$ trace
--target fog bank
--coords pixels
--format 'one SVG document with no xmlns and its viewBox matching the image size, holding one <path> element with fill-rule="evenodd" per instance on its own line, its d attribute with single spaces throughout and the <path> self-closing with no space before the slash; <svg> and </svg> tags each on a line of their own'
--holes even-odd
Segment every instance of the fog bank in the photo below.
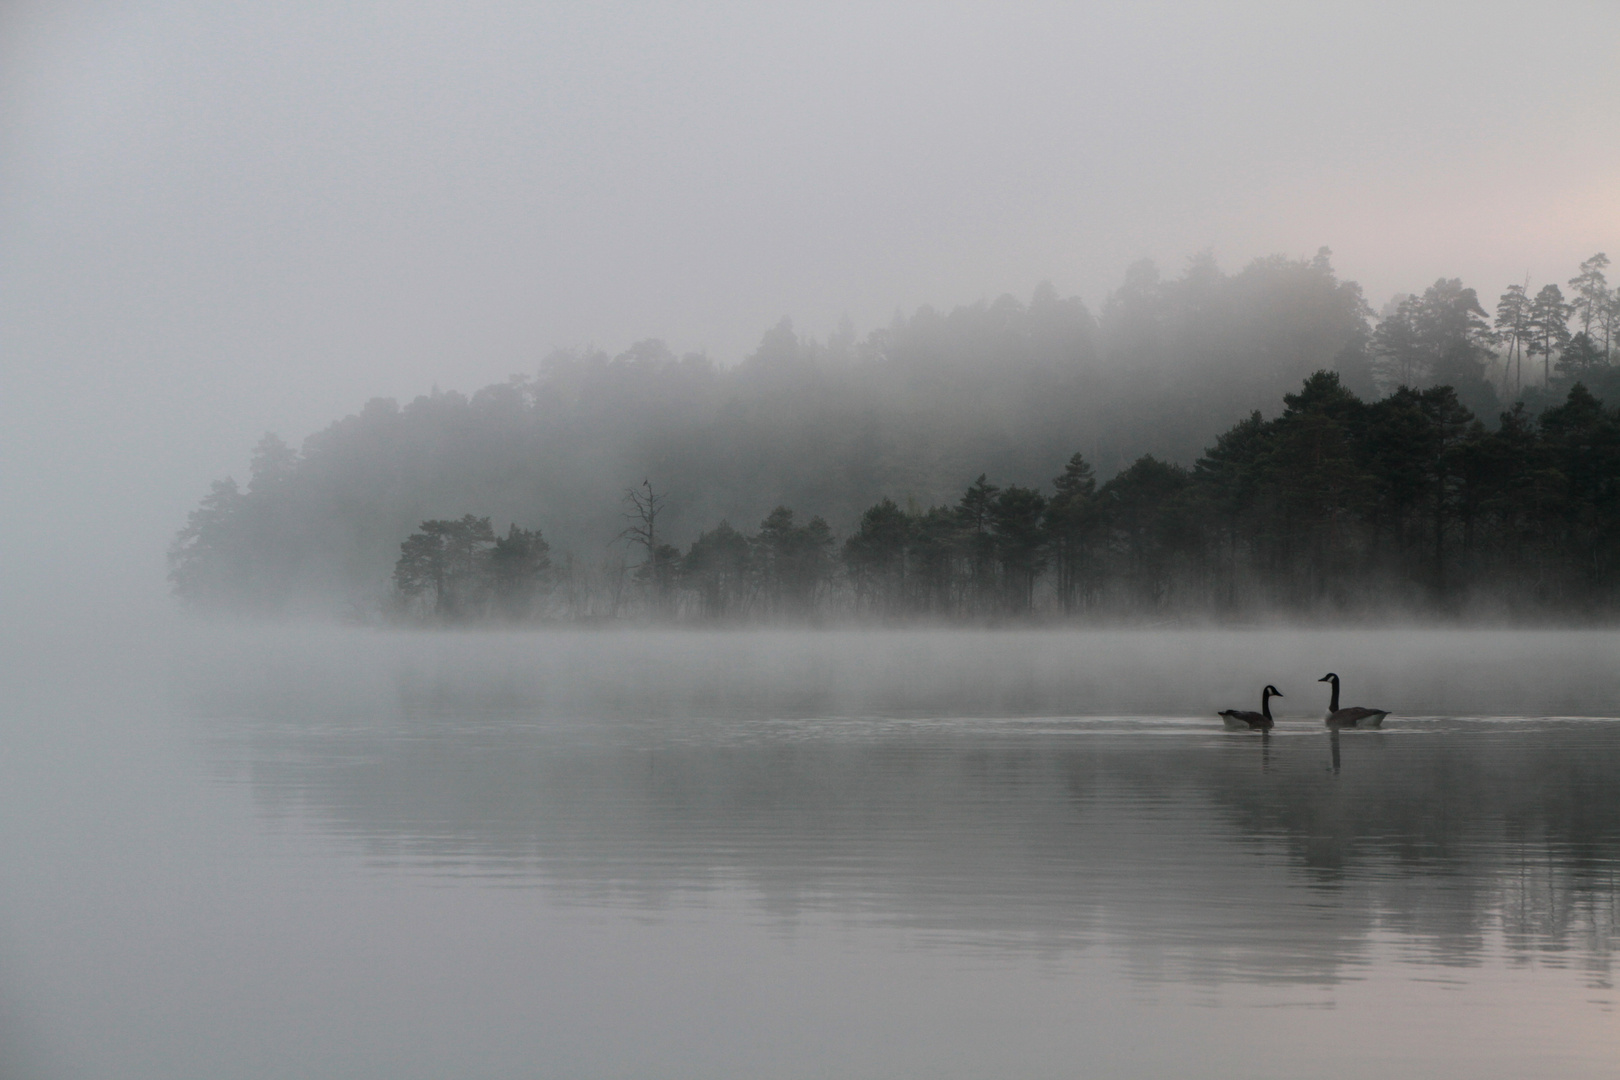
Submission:
<svg viewBox="0 0 1620 1080">
<path fill-rule="evenodd" d="M 518 722 L 600 715 L 681 722 L 737 713 L 789 717 L 1208 716 L 1223 708 L 1256 708 L 1263 685 L 1275 683 L 1288 696 L 1274 707 L 1279 716 L 1321 721 L 1328 688 L 1316 680 L 1330 670 L 1342 675 L 1347 703 L 1388 708 L 1399 716 L 1608 716 L 1620 713 L 1620 636 L 1612 631 L 987 631 L 485 632 L 388 632 L 314 629 L 193 627 L 177 638 L 173 690 L 205 711 L 265 710 L 277 715 L 318 717 L 325 710 L 389 721 L 465 709 Z"/>
</svg>

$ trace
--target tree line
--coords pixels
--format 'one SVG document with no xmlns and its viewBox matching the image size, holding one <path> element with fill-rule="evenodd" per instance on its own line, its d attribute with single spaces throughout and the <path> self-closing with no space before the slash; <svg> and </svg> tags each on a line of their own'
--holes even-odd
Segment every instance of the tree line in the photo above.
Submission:
<svg viewBox="0 0 1620 1080">
<path fill-rule="evenodd" d="M 1420 574 L 1416 496 L 1391 497 L 1378 470 L 1394 467 L 1361 442 L 1333 483 L 1347 486 L 1326 527 L 1305 529 L 1303 495 L 1275 496 L 1271 466 L 1225 464 L 1255 416 L 1324 370 L 1355 400 L 1353 432 L 1408 408 L 1440 413 L 1439 387 L 1492 437 L 1537 439 L 1516 461 L 1551 453 L 1540 425 L 1580 383 L 1594 402 L 1620 402 L 1615 299 L 1602 254 L 1585 261 L 1568 286 L 1509 287 L 1491 319 L 1473 289 L 1449 278 L 1373 312 L 1355 283 L 1338 279 L 1325 249 L 1311 259 L 1264 258 L 1228 274 L 1202 255 L 1169 280 L 1148 263 L 1134 264 L 1097 314 L 1044 286 L 1026 303 L 1007 297 L 942 313 L 926 307 L 858 339 L 847 325 L 822 341 L 799 334 L 783 319 L 742 363 L 726 368 L 647 340 L 614 357 L 591 349 L 553 352 L 538 371 L 466 395 L 437 391 L 404 405 L 378 398 L 294 448 L 268 434 L 254 451 L 247 486 L 220 480 L 191 515 L 170 551 L 173 589 L 187 603 L 236 611 L 374 611 L 379 600 L 434 617 L 615 617 L 633 610 L 675 618 L 918 614 L 982 618 L 1034 612 L 1209 609 L 1250 606 L 1339 604 L 1334 590 L 1373 595 L 1404 581 L 1403 607 L 1454 606 L 1489 582 L 1517 605 L 1586 603 L 1560 559 L 1522 580 L 1483 567 L 1500 556 L 1492 522 L 1441 498 L 1431 572 Z M 545 524 L 545 572 L 504 554 L 540 584 L 527 598 L 500 587 L 484 555 L 520 541 L 492 523 Z M 653 552 L 629 535 L 616 499 L 627 475 L 658 478 Z M 400 542 L 432 521 L 466 526 L 468 516 L 491 527 L 418 544 L 429 584 L 409 593 L 395 575 Z M 1210 469 L 1248 476 L 1238 490 L 1189 510 L 1185 487 L 1211 498 Z M 1171 528 L 1172 512 L 1146 514 L 1139 490 L 1152 486 L 1193 521 Z M 1209 530 L 1236 506 L 1250 532 L 1215 545 Z M 1100 533 L 1059 527 L 1063 515 L 1098 521 L 1102 506 L 1115 515 Z M 1304 568 L 1288 546 L 1304 537 L 1323 549 Z M 1538 560 L 1558 546 L 1542 537 L 1524 551 Z M 1434 490 L 1478 489 L 1449 475 Z M 1445 436 L 1446 462 L 1455 462 L 1459 437 Z M 1076 451 L 1087 474 L 1068 475 Z M 970 512 L 971 539 L 956 533 Z"/>
<path fill-rule="evenodd" d="M 1384 387 L 1448 384 L 1472 407 L 1485 411 L 1498 403 L 1523 399 L 1528 389 L 1539 400 L 1561 382 L 1582 381 L 1597 389 L 1599 396 L 1612 399 L 1618 384 L 1611 362 L 1620 332 L 1620 291 L 1609 286 L 1604 272 L 1611 262 L 1601 251 L 1580 264 L 1579 271 L 1568 283 L 1572 291 L 1568 300 L 1557 283 L 1547 283 L 1531 295 L 1529 282 L 1511 285 L 1499 296 L 1493 322 L 1473 291 L 1456 279 L 1440 279 L 1420 296 L 1398 296 L 1388 305 L 1372 336 L 1370 353 L 1375 376 Z M 1525 380 L 1524 364 L 1531 363 L 1531 380 Z M 1536 380 L 1536 357 L 1541 357 L 1540 380 Z"/>
<path fill-rule="evenodd" d="M 1101 485 L 1083 454 L 1075 453 L 1047 488 L 992 483 L 982 473 L 950 504 L 922 507 L 885 497 L 865 510 L 841 542 L 820 516 L 804 520 L 780 505 L 747 534 L 722 519 L 680 551 L 657 532 L 666 497 L 649 481 L 625 495 L 631 525 L 621 536 L 637 554 L 584 610 L 536 530 L 496 535 L 487 517 L 427 522 L 402 544 L 394 575 L 402 612 L 431 619 L 576 617 L 590 612 L 689 621 L 784 618 L 977 619 L 1108 616 L 1256 616 L 1277 611 L 1318 615 L 1606 613 L 1620 597 L 1620 411 L 1605 407 L 1581 384 L 1534 420 L 1520 405 L 1489 428 L 1444 385 L 1363 402 L 1332 372 L 1317 372 L 1270 422 L 1256 413 L 1220 435 L 1190 469 L 1146 455 Z"/>
</svg>

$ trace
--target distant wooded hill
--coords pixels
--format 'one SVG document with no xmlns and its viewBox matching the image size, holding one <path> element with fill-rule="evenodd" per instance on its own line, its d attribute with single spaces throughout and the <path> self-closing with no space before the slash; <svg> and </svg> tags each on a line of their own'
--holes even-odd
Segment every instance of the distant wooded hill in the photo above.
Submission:
<svg viewBox="0 0 1620 1080">
<path fill-rule="evenodd" d="M 1204 258 L 1168 282 L 1140 263 L 1095 317 L 1082 302 L 1042 287 L 1027 305 L 1009 297 L 940 314 L 926 308 L 859 341 L 847 327 L 824 342 L 798 336 L 784 318 L 737 367 L 721 368 L 702 355 L 676 356 L 659 341 L 643 341 L 618 356 L 587 350 L 560 351 L 543 360 L 538 373 L 464 395 L 439 391 L 403 406 L 381 398 L 308 439 L 299 453 L 269 435 L 258 445 L 245 491 L 229 480 L 217 483 L 175 541 L 171 576 L 180 597 L 198 604 L 244 610 L 375 608 L 395 592 L 402 544 L 432 522 L 490 519 L 519 540 L 549 543 L 549 589 L 619 590 L 607 610 L 621 611 L 627 561 L 645 563 L 644 581 L 664 573 L 652 552 L 618 542 L 629 525 L 623 494 L 647 481 L 663 498 L 657 538 L 676 552 L 724 520 L 749 527 L 784 506 L 826 523 L 829 543 L 860 530 L 863 515 L 884 499 L 919 521 L 930 507 L 956 507 L 973 478 L 985 474 L 993 486 L 1037 492 L 1077 455 L 1104 481 L 1150 455 L 1160 464 L 1191 466 L 1218 437 L 1256 410 L 1272 409 L 1314 371 L 1332 371 L 1336 389 L 1369 401 L 1399 385 L 1447 384 L 1457 406 L 1496 423 L 1503 395 L 1521 398 L 1534 412 L 1563 396 L 1576 379 L 1614 401 L 1604 298 L 1581 331 L 1547 332 L 1511 305 L 1491 329 L 1473 291 L 1448 280 L 1393 306 L 1375 326 L 1358 285 L 1336 279 L 1325 250 L 1311 260 L 1264 259 L 1228 276 Z M 1023 611 L 1039 606 L 1036 585 L 1049 560 L 1038 551 L 1025 577 Z M 1526 385 L 1523 362 L 1540 356 L 1544 378 Z"/>
</svg>

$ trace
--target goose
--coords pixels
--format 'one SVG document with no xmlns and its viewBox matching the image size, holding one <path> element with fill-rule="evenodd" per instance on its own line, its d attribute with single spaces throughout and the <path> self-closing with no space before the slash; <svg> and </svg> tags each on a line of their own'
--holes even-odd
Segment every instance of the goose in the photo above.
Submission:
<svg viewBox="0 0 1620 1080">
<path fill-rule="evenodd" d="M 1284 695 L 1272 685 L 1267 685 L 1262 692 L 1262 712 L 1242 710 L 1224 710 L 1217 714 L 1222 717 L 1226 729 L 1235 731 L 1252 730 L 1269 731 L 1274 725 L 1269 706 L 1269 699 L 1274 696 L 1279 697 Z"/>
<path fill-rule="evenodd" d="M 1329 673 L 1318 681 L 1331 683 L 1332 687 L 1330 706 L 1324 721 L 1332 727 L 1380 727 L 1383 720 L 1389 714 L 1388 710 L 1360 707 L 1339 708 L 1340 679 L 1335 673 Z"/>
</svg>

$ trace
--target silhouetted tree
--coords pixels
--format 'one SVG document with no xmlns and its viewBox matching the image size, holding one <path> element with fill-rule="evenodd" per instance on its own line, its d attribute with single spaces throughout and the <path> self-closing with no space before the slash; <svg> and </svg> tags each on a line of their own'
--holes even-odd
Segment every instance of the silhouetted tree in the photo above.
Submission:
<svg viewBox="0 0 1620 1080">
<path fill-rule="evenodd" d="M 402 542 L 393 577 L 399 592 L 407 597 L 418 597 L 431 590 L 433 597 L 432 611 L 437 617 L 453 619 L 476 613 L 486 595 L 489 583 L 487 559 L 497 540 L 488 517 L 479 518 L 468 514 L 458 520 L 431 520 L 423 522 L 418 531 Z"/>
<path fill-rule="evenodd" d="M 1272 534 L 1277 547 L 1270 553 L 1274 575 L 1285 571 L 1298 581 L 1296 600 L 1321 600 L 1331 579 L 1341 579 L 1349 568 L 1355 539 L 1352 525 L 1370 501 L 1371 482 L 1361 462 L 1355 437 L 1365 412 L 1360 401 L 1344 389 L 1336 373 L 1321 371 L 1308 378 L 1299 394 L 1284 395 L 1285 411 L 1268 432 L 1269 451 L 1261 461 L 1262 477 L 1276 516 Z"/>
<path fill-rule="evenodd" d="M 1529 353 L 1542 355 L 1544 364 L 1544 387 L 1551 382 L 1551 358 L 1555 352 L 1561 351 L 1570 338 L 1567 322 L 1570 308 L 1563 300 L 1562 291 L 1554 284 L 1548 284 L 1537 293 L 1532 302 L 1530 316 L 1531 339 L 1529 345 Z"/>
<path fill-rule="evenodd" d="M 832 568 L 830 552 L 834 542 L 827 522 L 818 516 L 801 526 L 795 524 L 793 511 L 779 505 L 761 524 L 760 530 L 753 540 L 753 546 L 763 581 L 764 591 L 773 614 L 808 615 L 817 592 L 829 580 Z"/>
<path fill-rule="evenodd" d="M 667 496 L 656 491 L 648 478 L 639 487 L 626 489 L 623 498 L 628 507 L 624 515 L 631 523 L 619 536 L 642 549 L 644 558 L 635 575 L 645 589 L 650 609 L 667 614 L 671 601 L 678 550 L 660 540 L 657 529 L 657 520 L 664 510 Z"/>
<path fill-rule="evenodd" d="M 890 499 L 886 498 L 863 513 L 858 530 L 845 541 L 843 558 L 854 585 L 857 602 L 877 611 L 892 614 L 903 605 L 906 585 L 908 548 L 912 530 L 911 519 Z"/>
<path fill-rule="evenodd" d="M 1497 403 L 1494 391 L 1484 377 L 1485 363 L 1493 337 L 1474 289 L 1464 287 L 1458 279 L 1439 279 L 1420 297 L 1403 300 L 1394 313 L 1382 320 L 1374 334 L 1374 344 L 1380 358 L 1378 368 L 1387 386 L 1416 385 L 1428 380 L 1453 386 L 1461 397 L 1484 409 L 1494 409 Z"/>
<path fill-rule="evenodd" d="M 957 513 L 963 532 L 968 557 L 969 587 L 976 602 L 982 607 L 989 602 L 995 591 L 995 540 L 992 534 L 992 511 L 1000 489 L 988 483 L 986 474 L 981 473 L 969 487 L 958 502 Z"/>
<path fill-rule="evenodd" d="M 519 619 L 529 615 L 539 590 L 549 581 L 551 574 L 550 548 L 539 529 L 526 530 L 513 523 L 505 537 L 497 538 L 488 554 L 487 563 L 496 605 L 507 618 Z"/>
<path fill-rule="evenodd" d="M 1606 365 L 1604 354 L 1584 330 L 1573 335 L 1565 346 L 1555 366 L 1560 376 L 1571 381 L 1590 380 L 1597 369 Z"/>
<path fill-rule="evenodd" d="M 1567 486 L 1562 504 L 1563 545 L 1572 559 L 1581 590 L 1578 598 L 1584 608 L 1613 591 L 1620 552 L 1620 410 L 1606 408 L 1580 383 L 1574 384 L 1564 404 L 1544 412 L 1539 420 L 1551 463 Z"/>
<path fill-rule="evenodd" d="M 1427 374 L 1427 367 L 1432 358 L 1425 346 L 1419 327 L 1419 312 L 1416 298 L 1408 297 L 1400 302 L 1394 311 L 1386 315 L 1378 324 L 1373 335 L 1374 371 L 1386 387 L 1407 386 L 1419 383 Z"/>
<path fill-rule="evenodd" d="M 1072 614 L 1088 600 L 1095 587 L 1096 568 L 1093 548 L 1099 519 L 1096 507 L 1096 483 L 1093 468 L 1076 452 L 1070 459 L 1061 475 L 1052 480 L 1055 493 L 1046 506 L 1045 527 L 1050 543 L 1056 575 L 1056 590 L 1060 606 L 1065 614 Z"/>
<path fill-rule="evenodd" d="M 1213 534 L 1221 551 L 1219 578 L 1216 594 L 1229 609 L 1238 607 L 1239 558 L 1244 547 L 1253 552 L 1271 536 L 1270 526 L 1260 520 L 1271 430 L 1258 411 L 1220 436 L 1198 461 L 1194 470 L 1208 533 Z"/>
<path fill-rule="evenodd" d="M 957 513 L 946 507 L 932 507 L 914 520 L 912 528 L 913 576 L 917 609 L 936 614 L 951 614 L 958 610 L 962 585 L 963 543 L 962 523 Z"/>
<path fill-rule="evenodd" d="M 1568 282 L 1572 290 L 1569 306 L 1571 314 L 1580 324 L 1582 333 L 1591 341 L 1594 325 L 1601 327 L 1604 313 L 1610 303 L 1611 297 L 1603 271 L 1609 264 L 1608 256 L 1600 252 L 1581 263 L 1578 274 Z"/>
<path fill-rule="evenodd" d="M 722 618 L 736 613 L 746 598 L 752 566 L 750 546 L 746 537 L 723 519 L 716 527 L 701 534 L 691 545 L 681 564 L 683 578 L 698 591 L 703 614 L 710 618 Z"/>
<path fill-rule="evenodd" d="M 1158 609 L 1167 602 L 1173 558 L 1183 550 L 1191 536 L 1187 505 L 1182 499 L 1192 480 L 1186 470 L 1147 455 L 1104 485 L 1098 494 L 1105 524 L 1125 560 L 1125 579 L 1137 604 L 1149 609 Z"/>
<path fill-rule="evenodd" d="M 1508 394 L 1507 380 L 1511 376 L 1515 396 L 1522 388 L 1522 370 L 1524 351 L 1531 339 L 1531 301 L 1527 294 L 1527 285 L 1510 285 L 1499 299 L 1494 326 L 1500 340 L 1508 346 L 1504 369 L 1503 394 Z"/>
<path fill-rule="evenodd" d="M 1452 386 L 1437 386 L 1424 391 L 1421 397 L 1422 407 L 1431 431 L 1430 450 L 1426 463 L 1433 485 L 1433 571 L 1436 590 L 1443 593 L 1448 586 L 1444 543 L 1449 523 L 1458 512 L 1463 478 L 1463 449 L 1475 417 L 1458 399 Z"/>
<path fill-rule="evenodd" d="M 1617 340 L 1620 340 L 1620 287 L 1609 289 L 1607 301 L 1599 315 L 1599 324 L 1601 328 L 1601 343 L 1606 361 L 1613 362 Z"/>
<path fill-rule="evenodd" d="M 997 495 L 990 507 L 990 526 L 1008 609 L 1015 614 L 1028 613 L 1032 608 L 1036 578 L 1043 568 L 1047 535 L 1042 526 L 1047 504 L 1046 498 L 1036 490 L 1011 484 Z"/>
</svg>

